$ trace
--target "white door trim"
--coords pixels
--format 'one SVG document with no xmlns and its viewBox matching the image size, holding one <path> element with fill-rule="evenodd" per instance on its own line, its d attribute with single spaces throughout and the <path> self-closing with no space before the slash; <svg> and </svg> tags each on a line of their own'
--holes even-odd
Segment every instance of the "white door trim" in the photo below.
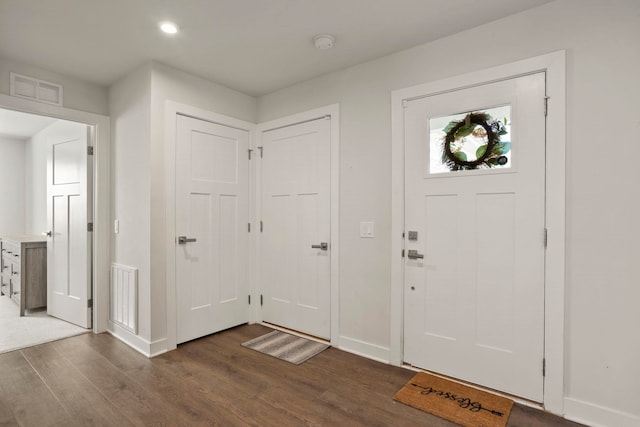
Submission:
<svg viewBox="0 0 640 427">
<path fill-rule="evenodd" d="M 330 275 L 331 281 L 330 289 L 331 293 L 330 328 L 331 345 L 339 348 L 339 222 L 339 128 L 339 104 L 330 105 L 261 123 L 256 127 L 256 141 L 255 146 L 261 146 L 261 136 L 263 132 L 309 121 L 328 116 L 331 117 L 331 199 L 330 223 L 331 231 L 331 248 L 330 255 L 331 271 Z M 261 216 L 261 204 L 260 200 L 261 188 L 259 179 L 261 172 L 259 162 L 257 168 L 252 164 L 252 170 L 254 174 L 255 190 L 253 198 L 255 217 L 258 224 Z M 262 313 L 259 305 L 255 303 L 252 307 L 252 318 L 262 322 Z M 259 238 L 255 238 L 253 249 L 256 255 L 256 265 L 260 265 Z M 256 271 L 255 292 L 251 293 L 259 299 L 261 286 L 260 279 Z"/>
<path fill-rule="evenodd" d="M 0 108 L 18 111 L 82 123 L 94 127 L 95 131 L 93 144 L 94 148 L 93 211 L 94 232 L 93 237 L 93 331 L 97 333 L 106 332 L 109 313 L 110 242 L 110 203 L 109 176 L 110 118 L 106 116 L 68 108 L 0 94 Z"/>
<path fill-rule="evenodd" d="M 166 172 L 165 176 L 166 202 L 166 238 L 165 242 L 166 254 L 166 286 L 167 294 L 166 317 L 167 336 L 166 351 L 177 349 L 177 320 L 175 268 L 176 252 L 175 240 L 176 236 L 175 211 L 176 189 L 176 170 L 175 159 L 177 120 L 177 115 L 183 115 L 210 122 L 247 131 L 249 135 L 250 146 L 254 136 L 255 124 L 192 106 L 168 100 L 165 104 L 165 164 Z M 252 270 L 255 264 L 251 255 L 249 254 L 248 264 Z M 249 178 L 249 200 L 251 200 L 252 190 L 252 182 Z M 249 274 L 249 289 L 252 289 L 251 278 L 253 274 Z M 251 246 L 254 233 L 250 233 L 249 245 Z M 252 218 L 251 206 L 248 217 Z"/>
<path fill-rule="evenodd" d="M 544 379 L 544 405 L 546 410 L 561 415 L 563 414 L 564 383 L 565 245 L 565 189 L 566 99 L 565 50 L 552 53 L 451 78 L 398 90 L 392 92 L 392 179 L 391 310 L 391 347 L 390 362 L 399 366 L 403 361 L 403 271 L 401 253 L 404 242 L 402 235 L 404 228 L 404 162 L 403 105 L 405 100 L 427 96 L 462 88 L 470 87 L 542 71 L 546 72 L 546 90 L 549 105 L 546 126 L 546 227 L 549 231 L 547 248 L 545 256 L 545 343 L 546 375 Z"/>
</svg>

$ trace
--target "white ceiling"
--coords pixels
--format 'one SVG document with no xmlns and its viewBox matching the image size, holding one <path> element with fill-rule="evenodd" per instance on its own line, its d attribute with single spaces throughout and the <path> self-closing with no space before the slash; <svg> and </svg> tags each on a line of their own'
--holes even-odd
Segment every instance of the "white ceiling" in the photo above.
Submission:
<svg viewBox="0 0 640 427">
<path fill-rule="evenodd" d="M 0 0 L 0 54 L 37 66 L 107 86 L 146 61 L 155 60 L 254 96 L 265 94 L 308 79 L 449 35 L 546 3 L 551 0 L 187 0 Z M 332 33 L 336 38 L 335 48 L 325 51 L 315 50 L 312 37 L 319 33 Z M 182 29 L 178 35 L 169 38 L 158 31 L 157 23 L 162 20 L 174 20 Z"/>
<path fill-rule="evenodd" d="M 56 121 L 58 119 L 9 110 L 0 109 L 0 137 L 7 137 L 15 139 L 25 140 L 30 138 L 38 132 Z"/>
</svg>

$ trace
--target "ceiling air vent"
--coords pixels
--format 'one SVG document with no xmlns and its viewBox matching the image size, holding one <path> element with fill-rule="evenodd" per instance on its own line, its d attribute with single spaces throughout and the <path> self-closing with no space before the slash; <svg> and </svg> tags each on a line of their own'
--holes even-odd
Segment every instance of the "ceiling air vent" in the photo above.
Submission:
<svg viewBox="0 0 640 427">
<path fill-rule="evenodd" d="M 63 106 L 63 89 L 62 85 L 57 84 L 10 72 L 10 92 L 11 96 L 18 97 L 55 105 Z"/>
</svg>

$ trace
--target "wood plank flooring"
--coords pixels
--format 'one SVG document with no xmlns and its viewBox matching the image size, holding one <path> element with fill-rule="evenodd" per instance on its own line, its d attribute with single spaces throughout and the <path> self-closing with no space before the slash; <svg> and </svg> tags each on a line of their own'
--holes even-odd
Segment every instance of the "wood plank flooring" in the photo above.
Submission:
<svg viewBox="0 0 640 427">
<path fill-rule="evenodd" d="M 179 349 L 149 360 L 108 334 L 87 334 L 0 355 L 0 426 L 9 426 L 232 426 L 456 426 L 454 424 L 392 400 L 392 396 L 413 376 L 413 372 L 373 361 L 331 348 L 301 365 L 293 365 L 242 347 L 241 343 L 271 330 L 261 325 L 245 325 L 181 345 Z M 547 427 L 578 426 L 573 423 L 540 411 L 515 405 L 507 426 Z"/>
</svg>

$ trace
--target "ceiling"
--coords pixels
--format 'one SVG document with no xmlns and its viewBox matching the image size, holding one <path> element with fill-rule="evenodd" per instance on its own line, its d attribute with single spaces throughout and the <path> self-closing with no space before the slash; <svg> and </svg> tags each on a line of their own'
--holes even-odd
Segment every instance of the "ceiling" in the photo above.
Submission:
<svg viewBox="0 0 640 427">
<path fill-rule="evenodd" d="M 188 0 L 0 0 L 0 54 L 33 65 L 107 86 L 146 61 L 155 60 L 254 96 L 262 95 L 305 80 L 459 32 L 551 1 L 549 0 Z M 330 33 L 336 37 L 335 48 L 323 51 L 313 48 L 313 36 L 319 33 Z M 181 32 L 173 37 L 159 33 L 157 25 L 160 20 L 172 20 L 180 26 Z"/>
<path fill-rule="evenodd" d="M 0 137 L 6 137 L 14 139 L 24 140 L 28 139 L 57 120 L 58 119 L 20 112 L 10 110 L 0 109 Z"/>
</svg>

